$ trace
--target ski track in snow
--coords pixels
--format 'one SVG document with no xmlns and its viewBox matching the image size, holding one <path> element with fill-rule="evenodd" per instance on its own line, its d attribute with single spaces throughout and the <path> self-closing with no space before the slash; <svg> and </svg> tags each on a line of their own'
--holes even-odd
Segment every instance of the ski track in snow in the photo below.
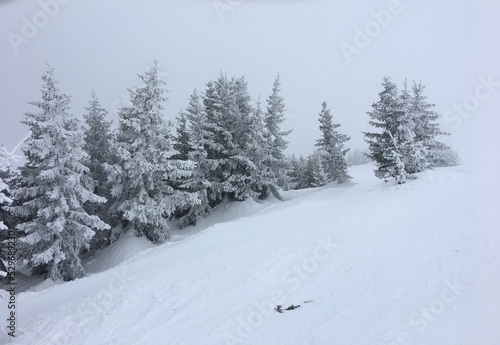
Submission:
<svg viewBox="0 0 500 345">
<path fill-rule="evenodd" d="M 376 344 L 495 345 L 500 337 L 500 229 L 498 172 L 493 171 L 479 172 L 463 166 L 426 171 L 404 185 L 384 182 L 374 178 L 371 165 L 351 167 L 352 182 L 341 185 L 329 185 L 322 188 L 284 193 L 285 202 L 270 201 L 260 204 L 250 201 L 226 205 L 196 228 L 174 233 L 175 242 L 153 247 L 134 237 L 128 238 L 89 263 L 92 272 L 87 278 L 18 294 L 18 326 L 16 339 L 0 334 L 6 344 L 235 344 L 283 345 L 328 344 Z M 301 304 L 300 308 L 280 314 L 273 310 L 277 303 L 286 306 Z M 6 294 L 0 291 L 2 300 L 6 302 Z"/>
</svg>

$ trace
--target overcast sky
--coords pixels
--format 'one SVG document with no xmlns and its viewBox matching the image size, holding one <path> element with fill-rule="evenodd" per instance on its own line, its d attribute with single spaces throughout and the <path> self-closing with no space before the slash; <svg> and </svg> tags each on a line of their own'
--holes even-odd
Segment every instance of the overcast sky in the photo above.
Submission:
<svg viewBox="0 0 500 345">
<path fill-rule="evenodd" d="M 275 75 L 280 72 L 287 111 L 287 127 L 295 130 L 290 136 L 290 153 L 305 154 L 310 153 L 319 134 L 317 116 L 323 101 L 328 101 L 336 122 L 342 124 L 341 129 L 352 137 L 349 147 L 365 148 L 360 131 L 368 130 L 366 113 L 377 99 L 383 75 L 391 76 L 395 82 L 402 83 L 406 77 L 410 80 L 422 80 L 427 87 L 426 95 L 444 117 L 441 121 L 444 129 L 453 134 L 448 142 L 467 158 L 491 145 L 498 147 L 499 141 L 493 134 L 499 131 L 500 69 L 500 3 L 496 0 L 459 1 L 455 0 L 384 1 L 282 0 L 140 0 L 47 0 L 43 1 L 0 0 L 0 142 L 11 150 L 28 132 L 20 122 L 25 112 L 34 108 L 26 102 L 40 99 L 41 76 L 47 60 L 54 66 L 62 91 L 74 94 L 72 112 L 81 117 L 93 88 L 117 125 L 116 110 L 128 96 L 126 89 L 138 85 L 137 73 L 142 73 L 157 59 L 170 92 L 165 112 L 166 117 L 173 120 L 181 108 L 185 107 L 192 89 L 204 90 L 206 82 L 217 78 L 221 71 L 230 75 L 246 77 L 252 97 L 265 100 L 270 93 Z"/>
</svg>

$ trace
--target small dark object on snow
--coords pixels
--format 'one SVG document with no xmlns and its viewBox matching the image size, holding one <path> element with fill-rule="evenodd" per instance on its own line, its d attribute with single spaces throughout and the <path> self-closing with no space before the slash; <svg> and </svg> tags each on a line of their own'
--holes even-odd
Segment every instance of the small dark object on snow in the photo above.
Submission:
<svg viewBox="0 0 500 345">
<path fill-rule="evenodd" d="M 313 300 L 308 300 L 303 302 L 306 303 L 304 304 L 311 303 L 313 302 Z"/>
<path fill-rule="evenodd" d="M 292 303 L 292 305 L 285 309 L 286 310 L 292 310 L 296 309 L 300 307 L 300 305 L 296 305 L 295 307 Z"/>
<path fill-rule="evenodd" d="M 276 305 L 278 306 L 274 309 L 278 312 L 281 313 L 283 313 L 283 311 L 281 307 L 281 305 Z"/>
</svg>

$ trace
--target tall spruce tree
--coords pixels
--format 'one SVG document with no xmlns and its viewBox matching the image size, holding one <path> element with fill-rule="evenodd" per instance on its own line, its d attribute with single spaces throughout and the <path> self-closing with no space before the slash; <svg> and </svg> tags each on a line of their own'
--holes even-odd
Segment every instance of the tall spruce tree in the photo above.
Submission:
<svg viewBox="0 0 500 345">
<path fill-rule="evenodd" d="M 267 187 L 262 179 L 261 171 L 262 151 L 262 138 L 263 128 L 260 110 L 256 111 L 251 104 L 251 98 L 247 89 L 247 83 L 244 77 L 229 79 L 229 98 L 228 100 L 229 112 L 233 118 L 233 127 L 228 127 L 227 130 L 232 133 L 232 140 L 234 144 L 234 150 L 231 152 L 229 161 L 231 166 L 231 173 L 228 180 L 234 191 L 229 194 L 229 199 L 240 200 L 244 200 L 250 197 L 259 197 L 267 195 Z M 231 109 L 234 103 L 235 109 Z"/>
<path fill-rule="evenodd" d="M 264 126 L 264 119 L 259 100 L 250 117 L 249 128 L 251 135 L 246 143 L 244 152 L 253 164 L 251 173 L 252 183 L 251 189 L 259 194 L 257 198 L 264 199 L 271 194 L 281 201 L 281 196 L 277 189 L 280 180 L 279 175 L 275 175 L 277 170 L 273 171 L 272 166 L 267 163 L 274 161 L 276 162 L 272 147 L 266 137 L 267 132 Z M 284 155 L 282 159 L 287 161 L 281 165 L 287 169 L 280 172 L 286 175 L 280 179 L 284 183 L 289 184 L 289 179 L 287 175 L 289 162 Z"/>
<path fill-rule="evenodd" d="M 380 100 L 372 105 L 372 110 L 368 114 L 372 120 L 368 123 L 379 130 L 378 132 L 364 132 L 365 140 L 369 146 L 370 153 L 367 156 L 377 164 L 377 169 L 374 174 L 379 178 L 386 179 L 393 177 L 399 183 L 405 183 L 408 177 L 408 173 L 405 168 L 404 158 L 404 150 L 405 140 L 414 133 L 412 128 L 404 125 L 410 120 L 409 116 L 402 109 L 397 86 L 387 77 L 385 77 L 382 84 L 384 90 L 379 94 Z"/>
<path fill-rule="evenodd" d="M 139 75 L 143 85 L 134 89 L 130 90 L 131 106 L 122 107 L 119 112 L 119 126 L 117 136 L 117 152 L 120 162 L 115 168 L 115 175 L 116 181 L 112 192 L 117 201 L 111 211 L 123 219 L 123 233 L 133 229 L 138 236 L 144 236 L 156 243 L 164 242 L 170 236 L 167 218 L 172 216 L 185 201 L 186 194 L 173 188 L 177 184 L 177 180 L 189 176 L 192 167 L 189 162 L 172 159 L 178 152 L 174 149 L 168 123 L 164 121 L 162 114 L 163 108 L 162 103 L 166 101 L 164 83 L 158 76 L 159 69 L 156 61 L 154 66 L 143 75 Z M 116 232 L 113 237 L 120 236 Z"/>
<path fill-rule="evenodd" d="M 286 157 L 284 153 L 288 145 L 288 141 L 284 138 L 289 135 L 293 130 L 284 131 L 280 128 L 285 119 L 285 106 L 283 97 L 280 94 L 281 90 L 280 77 L 278 73 L 273 85 L 272 93 L 267 100 L 267 106 L 264 118 L 265 128 L 266 128 L 265 137 L 270 150 L 270 159 L 268 163 L 270 170 L 276 179 L 278 186 L 288 189 L 289 180 L 288 177 L 288 172 L 291 168 L 289 160 Z"/>
<path fill-rule="evenodd" d="M 410 103 L 410 110 L 415 126 L 415 141 L 425 148 L 425 153 L 428 166 L 449 166 L 458 164 L 458 156 L 446 145 L 438 140 L 439 137 L 450 135 L 441 130 L 438 123 L 439 114 L 433 110 L 436 104 L 431 104 L 427 102 L 427 97 L 424 95 L 425 87 L 421 82 L 419 83 L 414 82 L 412 89 L 413 92 Z"/>
<path fill-rule="evenodd" d="M 250 152 L 252 147 L 256 149 L 262 134 L 263 129 L 260 124 L 259 113 L 251 106 L 245 78 L 229 79 L 222 74 L 215 82 L 209 82 L 203 100 L 205 115 L 205 123 L 203 127 L 207 134 L 204 139 L 206 157 L 205 161 L 211 163 L 206 166 L 207 170 L 208 190 L 208 198 L 211 208 L 226 199 L 231 200 L 243 200 L 248 197 L 259 197 L 265 191 L 259 178 L 259 168 L 256 164 L 257 159 L 254 155 L 261 155 L 261 150 Z"/>
<path fill-rule="evenodd" d="M 418 118 L 413 111 L 412 102 L 412 98 L 408 89 L 407 81 L 405 80 L 404 84 L 399 96 L 399 106 L 400 122 L 398 135 L 396 139 L 398 143 L 406 171 L 410 175 L 424 170 L 429 167 L 429 163 L 427 159 L 427 150 L 423 142 L 419 140 L 416 133 L 417 129 L 417 120 Z"/>
<path fill-rule="evenodd" d="M 91 99 L 87 108 L 87 113 L 83 115 L 86 123 L 86 127 L 84 133 L 84 149 L 89 157 L 84 163 L 88 167 L 89 171 L 90 183 L 89 188 L 96 194 L 107 199 L 107 203 L 88 203 L 84 206 L 89 213 L 98 215 L 104 221 L 113 227 L 118 225 L 116 219 L 112 217 L 109 212 L 109 208 L 115 201 L 111 194 L 112 185 L 108 180 L 108 173 L 105 166 L 116 164 L 117 160 L 114 143 L 114 137 L 111 131 L 111 121 L 107 121 L 108 113 L 102 106 L 96 94 L 92 92 Z M 97 233 L 93 238 L 89 250 L 91 253 L 98 249 L 109 245 L 111 241 L 111 229 Z"/>
<path fill-rule="evenodd" d="M 345 156 L 349 150 L 344 147 L 344 144 L 351 138 L 348 136 L 340 133 L 336 130 L 342 125 L 338 124 L 334 124 L 330 109 L 328 107 L 326 102 L 322 102 L 322 111 L 319 114 L 321 137 L 317 140 L 316 145 L 321 154 L 318 156 L 321 158 L 324 165 L 324 170 L 328 177 L 328 182 L 336 181 L 341 184 L 351 178 L 348 174 L 347 169 L 347 165 Z"/>
<path fill-rule="evenodd" d="M 80 258 L 82 250 L 87 248 L 96 230 L 103 230 L 110 227 L 96 216 L 88 214 L 84 207 L 87 202 L 105 202 L 106 198 L 98 197 L 81 182 L 89 170 L 82 162 L 89 158 L 83 149 L 84 137 L 79 121 L 68 113 L 71 96 L 60 92 L 56 85 L 53 68 L 49 66 L 43 75 L 42 100 L 30 103 L 40 109 L 38 113 L 26 113 L 23 123 L 29 127 L 31 135 L 25 142 L 26 146 L 23 150 L 27 161 L 20 169 L 19 184 L 11 191 L 16 203 L 9 209 L 21 219 L 16 228 L 23 234 L 19 239 L 19 255 L 31 265 L 35 275 L 44 274 L 47 278 L 69 280 L 81 277 L 85 274 Z"/>
<path fill-rule="evenodd" d="M 236 125 L 236 106 L 232 97 L 229 82 L 226 76 L 221 75 L 216 82 L 209 82 L 203 98 L 203 102 L 205 110 L 205 119 L 204 128 L 209 134 L 206 138 L 205 146 L 206 154 L 206 161 L 211 163 L 206 165 L 207 173 L 207 179 L 210 185 L 207 191 L 207 196 L 211 207 L 215 206 L 227 198 L 235 196 L 235 188 L 228 180 L 233 174 L 236 163 L 232 158 L 237 151 L 236 145 L 233 139 L 233 131 Z"/>
<path fill-rule="evenodd" d="M 211 187 L 210 174 L 217 164 L 215 159 L 208 158 L 208 151 L 213 142 L 211 132 L 207 130 L 206 122 L 206 113 L 198 92 L 194 90 L 190 97 L 188 105 L 183 113 L 186 119 L 186 130 L 188 137 L 189 149 L 186 149 L 188 160 L 195 163 L 191 175 L 183 179 L 180 184 L 179 188 L 191 194 L 191 201 L 178 208 L 175 216 L 177 224 L 181 227 L 194 224 L 211 212 L 211 208 L 209 204 L 208 193 Z"/>
</svg>

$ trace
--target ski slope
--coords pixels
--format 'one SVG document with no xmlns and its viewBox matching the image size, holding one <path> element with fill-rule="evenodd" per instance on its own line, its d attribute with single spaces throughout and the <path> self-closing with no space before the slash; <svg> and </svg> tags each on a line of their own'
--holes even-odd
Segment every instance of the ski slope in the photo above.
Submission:
<svg viewBox="0 0 500 345">
<path fill-rule="evenodd" d="M 479 171 L 463 166 L 426 171 L 404 185 L 384 182 L 373 177 L 371 164 L 351 168 L 352 183 L 302 191 L 285 192 L 285 202 L 273 200 L 258 203 L 251 201 L 223 205 L 197 227 L 175 232 L 171 243 L 155 247 L 141 238 L 125 237 L 88 264 L 89 277 L 62 284 L 45 282 L 30 291 L 18 295 L 18 329 L 15 340 L 3 334 L 1 344 L 183 344 L 217 345 L 224 344 L 289 345 L 358 344 L 494 345 L 500 342 L 500 219 L 499 204 L 500 186 L 497 168 Z M 279 304 L 284 309 L 290 305 L 302 305 L 297 309 L 280 313 L 273 310 Z M 2 291 L 3 304 L 8 296 Z"/>
</svg>

